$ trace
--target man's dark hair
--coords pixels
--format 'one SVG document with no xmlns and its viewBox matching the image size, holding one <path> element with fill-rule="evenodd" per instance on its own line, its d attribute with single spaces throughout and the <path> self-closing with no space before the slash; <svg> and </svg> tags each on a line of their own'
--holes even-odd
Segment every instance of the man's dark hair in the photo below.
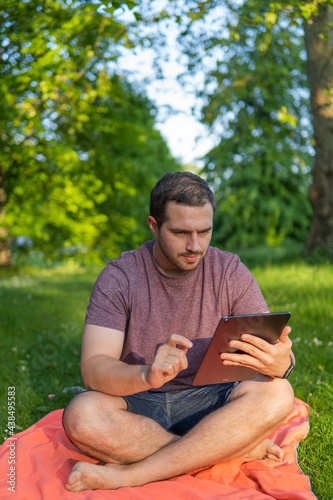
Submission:
<svg viewBox="0 0 333 500">
<path fill-rule="evenodd" d="M 169 172 L 164 175 L 156 184 L 152 190 L 150 196 L 150 215 L 154 217 L 157 223 L 159 229 L 167 219 L 166 206 L 168 202 L 173 201 L 177 203 L 197 207 L 204 206 L 207 202 L 211 203 L 214 213 L 216 208 L 216 202 L 212 191 L 207 183 L 200 177 L 190 172 Z"/>
</svg>

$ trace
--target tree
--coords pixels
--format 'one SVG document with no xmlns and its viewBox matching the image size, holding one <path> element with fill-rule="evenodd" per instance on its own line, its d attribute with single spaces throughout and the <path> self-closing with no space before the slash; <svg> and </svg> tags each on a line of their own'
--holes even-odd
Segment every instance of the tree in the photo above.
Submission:
<svg viewBox="0 0 333 500">
<path fill-rule="evenodd" d="M 214 86 L 208 97 L 207 103 L 203 110 L 205 121 L 211 125 L 221 120 L 224 128 L 220 144 L 207 154 L 204 171 L 215 186 L 219 209 L 217 216 L 217 242 L 230 248 L 254 246 L 259 244 L 278 245 L 288 238 L 303 242 L 308 230 L 310 210 L 306 197 L 309 180 L 310 151 L 306 144 L 311 135 L 311 130 L 304 119 L 308 116 L 308 109 L 305 88 L 304 60 L 299 55 L 303 48 L 298 26 L 294 26 L 286 16 L 278 16 L 262 3 L 248 1 L 237 9 L 237 18 L 228 23 L 228 39 L 223 46 L 226 53 L 222 60 L 217 62 L 217 68 L 207 74 L 206 85 Z"/>
<path fill-rule="evenodd" d="M 263 236 L 268 243 L 280 243 L 286 236 L 305 242 L 310 227 L 311 211 L 306 195 L 310 182 L 309 176 L 315 152 L 311 198 L 314 210 L 312 227 L 306 250 L 325 243 L 332 233 L 332 170 L 327 160 L 332 142 L 329 127 L 330 120 L 323 121 L 323 109 L 327 117 L 331 107 L 332 69 L 331 0 L 305 1 L 301 0 L 260 2 L 256 0 L 218 2 L 214 0 L 185 2 L 179 0 L 169 3 L 159 15 L 160 23 L 176 22 L 180 27 L 180 45 L 188 60 L 188 73 L 183 77 L 187 86 L 193 73 L 203 72 L 206 77 L 198 95 L 205 100 L 201 118 L 220 134 L 222 142 L 207 155 L 205 172 L 215 187 L 220 209 L 217 214 L 220 221 L 218 232 L 221 240 L 240 245 L 257 244 Z M 309 87 L 314 118 L 312 130 L 311 123 Z M 320 122 L 318 112 L 320 108 L 322 118 Z M 242 234 L 237 234 L 237 228 L 241 228 Z M 319 71 L 323 75 L 318 81 Z M 322 102 L 317 101 L 319 94 Z"/>
<path fill-rule="evenodd" d="M 0 102 L 0 239 L 0 264 L 9 264 L 9 244 L 17 235 L 31 238 L 35 250 L 42 250 L 50 257 L 76 253 L 113 257 L 123 247 L 138 243 L 146 235 L 135 225 L 148 193 L 148 183 L 156 180 L 163 172 L 177 168 L 161 136 L 154 128 L 153 107 L 139 90 L 128 85 L 121 75 L 112 74 L 110 65 L 114 67 L 120 47 L 131 44 L 125 24 L 118 20 L 114 10 L 122 4 L 133 8 L 133 1 L 113 2 L 112 7 L 103 8 L 102 3 L 87 0 L 78 2 L 33 0 L 29 2 L 16 2 L 9 0 L 3 2 L 0 48 L 0 86 L 2 98 Z"/>
<path fill-rule="evenodd" d="M 86 157 L 85 163 L 87 168 L 102 184 L 104 197 L 97 206 L 100 213 L 107 216 L 107 222 L 100 230 L 95 246 L 102 255 L 117 256 L 121 250 L 128 250 L 139 245 L 145 239 L 151 236 L 146 221 L 150 190 L 160 176 L 168 171 L 176 170 L 179 166 L 171 156 L 169 151 L 159 132 L 154 127 L 155 123 L 154 119 L 155 109 L 147 99 L 138 93 L 134 93 L 132 87 L 115 76 L 111 80 L 105 71 L 99 77 L 104 79 L 103 88 L 104 96 L 85 126 L 72 137 L 73 147 L 79 150 L 80 155 Z"/>
<path fill-rule="evenodd" d="M 307 52 L 307 70 L 309 86 L 311 91 L 311 105 L 313 117 L 314 137 L 316 155 L 313 170 L 313 182 L 310 192 L 310 198 L 313 209 L 313 216 L 311 228 L 306 247 L 307 252 L 321 246 L 329 250 L 329 255 L 333 254 L 333 56 L 333 6 L 326 3 L 319 6 L 318 12 L 311 16 L 305 24 L 305 40 Z"/>
</svg>

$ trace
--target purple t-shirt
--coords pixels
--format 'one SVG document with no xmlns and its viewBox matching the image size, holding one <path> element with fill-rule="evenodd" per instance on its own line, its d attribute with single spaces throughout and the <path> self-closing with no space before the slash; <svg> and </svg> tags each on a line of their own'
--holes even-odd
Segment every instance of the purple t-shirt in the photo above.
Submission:
<svg viewBox="0 0 333 500">
<path fill-rule="evenodd" d="M 192 382 L 204 354 L 222 316 L 227 315 L 261 313 L 269 310 L 257 283 L 252 275 L 236 255 L 209 246 L 205 256 L 196 269 L 181 277 L 172 277 L 164 275 L 157 267 L 152 252 L 154 241 L 148 241 L 135 250 L 123 253 L 119 258 L 107 264 L 95 283 L 87 310 L 86 323 L 119 330 L 125 333 L 123 350 L 120 359 L 126 363 L 146 365 L 151 364 L 158 348 L 173 334 L 180 334 L 191 340 L 194 346 L 187 353 L 189 367 L 178 374 L 176 378 L 155 391 L 169 391 L 180 390 L 192 387 Z"/>
</svg>

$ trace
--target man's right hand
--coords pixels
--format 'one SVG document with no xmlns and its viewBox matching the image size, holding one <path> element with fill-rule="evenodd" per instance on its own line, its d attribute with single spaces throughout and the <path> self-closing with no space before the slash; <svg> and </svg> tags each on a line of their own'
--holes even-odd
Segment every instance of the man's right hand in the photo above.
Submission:
<svg viewBox="0 0 333 500">
<path fill-rule="evenodd" d="M 152 388 L 158 388 L 176 377 L 177 374 L 182 370 L 186 369 L 188 365 L 186 354 L 189 348 L 193 346 L 191 341 L 181 335 L 173 334 L 163 345 L 159 347 L 152 364 L 148 368 L 146 378 L 148 385 Z"/>
</svg>

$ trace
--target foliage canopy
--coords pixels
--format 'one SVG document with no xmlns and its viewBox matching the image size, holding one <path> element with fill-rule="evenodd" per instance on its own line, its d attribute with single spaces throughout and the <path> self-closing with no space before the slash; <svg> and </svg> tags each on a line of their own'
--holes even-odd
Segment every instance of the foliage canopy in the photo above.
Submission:
<svg viewBox="0 0 333 500">
<path fill-rule="evenodd" d="M 195 81 L 195 90 L 202 103 L 201 119 L 217 133 L 221 141 L 204 159 L 203 173 L 214 188 L 218 204 L 215 225 L 215 243 L 230 248 L 252 246 L 264 242 L 275 246 L 288 239 L 304 242 L 309 231 L 311 208 L 308 196 L 315 145 L 311 121 L 309 84 L 303 26 L 311 24 L 319 12 L 333 5 L 332 0 L 274 2 L 198 0 L 163 2 L 148 0 L 105 1 L 83 0 L 78 2 L 37 0 L 18 2 L 4 0 L 0 36 L 0 90 L 3 97 L 0 103 L 0 239 L 8 243 L 8 237 L 27 236 L 33 240 L 34 247 L 42 249 L 51 256 L 61 253 L 84 252 L 88 254 L 115 256 L 121 250 L 138 245 L 149 234 L 142 230 L 149 189 L 164 172 L 180 168 L 171 157 L 165 144 L 154 127 L 154 108 L 139 90 L 128 83 L 116 67 L 120 48 L 155 47 L 157 74 L 162 75 L 161 61 L 169 54 L 167 31 L 175 28 L 179 33 L 179 47 L 187 64 L 187 72 L 181 77 L 186 86 Z M 201 85 L 193 76 L 204 75 Z M 118 16 L 120 10 L 126 11 L 127 17 Z"/>
<path fill-rule="evenodd" d="M 196 83 L 195 91 L 203 104 L 200 117 L 220 138 L 219 144 L 205 156 L 203 172 L 215 190 L 218 205 L 215 223 L 215 242 L 225 247 L 234 248 L 261 244 L 278 245 L 288 238 L 304 242 L 309 229 L 311 214 L 308 192 L 313 155 L 310 98 L 306 70 L 306 56 L 302 21 L 317 12 L 318 2 L 262 2 L 251 0 L 241 2 L 208 0 L 203 2 L 198 0 L 183 1 L 177 0 L 167 4 L 159 16 L 160 34 L 155 36 L 154 44 L 167 53 L 167 30 L 178 25 L 180 48 L 187 63 L 187 71 L 182 77 L 184 84 L 190 86 L 193 79 Z M 148 26 L 152 20 L 146 3 L 141 12 Z M 196 76 L 204 75 L 200 86 Z"/>
<path fill-rule="evenodd" d="M 165 172 L 178 168 L 164 141 L 154 126 L 154 108 L 141 92 L 129 85 L 121 75 L 112 74 L 108 66 L 116 61 L 120 46 L 130 44 L 126 26 L 110 13 L 98 10 L 101 5 L 91 1 L 69 2 L 36 0 L 18 3 L 9 0 L 3 3 L 0 54 L 2 62 L 0 78 L 1 85 L 0 154 L 1 173 L 0 177 L 2 198 L 0 225 L 4 228 L 3 238 L 25 236 L 31 238 L 34 249 L 41 249 L 50 256 L 80 252 L 89 255 L 114 257 L 123 249 L 138 245 L 148 234 L 144 231 L 148 194 L 155 181 Z"/>
<path fill-rule="evenodd" d="M 261 2 L 257 0 L 198 0 L 163 2 L 140 0 L 141 16 L 158 53 L 157 65 L 163 53 L 168 54 L 168 31 L 177 27 L 183 60 L 187 61 L 188 70 L 183 76 L 184 82 L 189 88 L 194 81 L 197 92 L 204 102 L 201 112 L 202 121 L 210 125 L 220 139 L 220 144 L 207 155 L 204 171 L 215 187 L 219 203 L 217 215 L 219 243 L 233 246 L 252 245 L 264 241 L 271 244 L 282 242 L 286 237 L 303 242 L 307 239 L 306 252 L 317 246 L 332 247 L 333 240 L 332 209 L 333 205 L 331 148 L 333 107 L 332 92 L 333 87 L 331 55 L 333 35 L 332 22 L 333 0 L 301 0 Z M 157 22 L 159 26 L 154 35 L 151 26 Z M 311 182 L 310 194 L 311 206 L 307 196 Z M 311 215 L 312 219 L 311 231 L 308 237 Z"/>
</svg>

